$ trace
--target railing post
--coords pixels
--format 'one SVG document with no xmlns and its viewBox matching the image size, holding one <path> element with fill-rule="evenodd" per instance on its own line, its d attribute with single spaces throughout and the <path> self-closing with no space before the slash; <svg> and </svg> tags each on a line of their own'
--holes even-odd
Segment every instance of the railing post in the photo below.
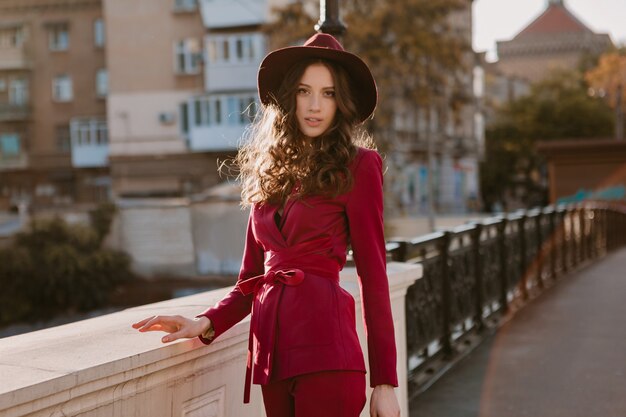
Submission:
<svg viewBox="0 0 626 417">
<path fill-rule="evenodd" d="M 475 302 L 476 316 L 474 320 L 477 331 L 480 332 L 484 329 L 483 312 L 483 305 L 484 301 L 483 292 L 484 288 L 483 283 L 483 268 L 480 251 L 481 236 L 483 225 L 479 223 L 476 223 L 472 232 L 473 257 L 474 259 L 474 279 L 476 291 L 475 298 Z"/>
<path fill-rule="evenodd" d="M 561 212 L 559 227 L 561 231 L 561 249 L 562 275 L 566 274 L 568 270 L 568 258 L 569 254 L 568 249 L 568 236 L 567 229 L 568 209 L 564 208 Z"/>
<path fill-rule="evenodd" d="M 580 205 L 578 209 L 578 217 L 580 234 L 579 257 L 581 263 L 586 261 L 587 250 L 586 231 L 586 210 L 584 206 Z"/>
<path fill-rule="evenodd" d="M 451 325 L 452 317 L 452 298 L 451 279 L 449 275 L 449 254 L 450 238 L 451 232 L 445 231 L 441 240 L 440 252 L 441 257 L 442 294 L 442 320 L 443 326 L 442 339 L 442 349 L 444 357 L 449 358 L 453 355 L 452 342 Z"/>
<path fill-rule="evenodd" d="M 500 303 L 502 314 L 506 314 L 508 311 L 508 291 L 507 256 L 506 233 L 507 218 L 503 217 L 501 221 L 497 226 L 498 236 L 498 243 L 500 248 L 499 255 L 500 253 L 499 262 Z"/>
<path fill-rule="evenodd" d="M 525 212 L 518 221 L 518 225 L 519 229 L 518 231 L 520 247 L 520 266 L 519 264 L 521 274 L 520 279 L 520 283 L 522 298 L 525 302 L 528 298 L 527 282 L 526 282 L 528 273 L 526 242 L 526 236 L 525 227 L 527 216 Z"/>
<path fill-rule="evenodd" d="M 392 260 L 398 262 L 406 262 L 407 260 L 408 242 L 403 240 L 401 241 L 394 241 L 394 243 L 398 244 L 398 248 L 392 253 Z"/>
<path fill-rule="evenodd" d="M 543 265 L 543 247 L 541 227 L 541 222 L 544 215 L 542 210 L 536 215 L 535 219 L 536 251 L 536 278 L 537 284 L 540 289 L 544 289 L 544 284 L 542 275 Z"/>
<path fill-rule="evenodd" d="M 619 247 L 625 246 L 623 245 L 626 244 L 626 213 L 623 208 L 620 208 L 617 214 L 618 220 L 617 225 L 618 223 L 617 234 L 619 241 Z"/>
<path fill-rule="evenodd" d="M 598 214 L 598 210 L 594 207 L 589 207 L 587 215 L 589 223 L 589 240 L 588 255 L 590 259 L 595 259 L 598 253 L 597 246 L 597 223 L 599 219 Z"/>
<path fill-rule="evenodd" d="M 570 238 L 571 250 L 570 248 L 571 267 L 574 269 L 578 264 L 578 247 L 576 234 L 576 227 L 575 227 L 577 216 L 577 210 L 573 205 L 570 209 L 570 213 L 569 217 L 570 223 Z"/>
<path fill-rule="evenodd" d="M 555 281 L 557 276 L 556 267 L 556 261 L 558 238 L 557 240 L 558 233 L 556 227 L 556 220 L 557 212 L 554 206 L 552 210 L 549 214 L 549 223 L 550 237 L 548 242 L 550 254 L 550 274 L 552 281 Z"/>
</svg>

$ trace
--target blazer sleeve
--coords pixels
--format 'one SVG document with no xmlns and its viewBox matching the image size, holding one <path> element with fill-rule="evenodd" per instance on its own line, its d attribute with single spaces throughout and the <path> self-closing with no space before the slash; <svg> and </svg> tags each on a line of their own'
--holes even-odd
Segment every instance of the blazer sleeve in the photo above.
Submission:
<svg viewBox="0 0 626 417">
<path fill-rule="evenodd" d="M 346 204 L 346 210 L 349 226 L 351 244 L 360 284 L 365 329 L 369 354 L 370 383 L 371 387 L 384 384 L 398 386 L 396 366 L 396 349 L 390 301 L 388 280 L 386 272 L 386 255 L 383 220 L 383 192 L 382 159 L 376 151 L 362 150 L 363 154 L 356 164 L 353 186 Z"/>
<path fill-rule="evenodd" d="M 210 319 L 214 330 L 213 337 L 209 339 L 203 336 L 199 336 L 200 340 L 205 344 L 209 344 L 216 338 L 236 324 L 248 315 L 251 311 L 253 294 L 243 295 L 236 286 L 223 298 L 223 299 L 197 316 L 198 317 L 204 316 Z M 261 245 L 257 241 L 254 235 L 252 227 L 252 208 L 248 221 L 244 250 L 240 272 L 238 278 L 238 282 L 264 273 L 264 251 Z"/>
</svg>

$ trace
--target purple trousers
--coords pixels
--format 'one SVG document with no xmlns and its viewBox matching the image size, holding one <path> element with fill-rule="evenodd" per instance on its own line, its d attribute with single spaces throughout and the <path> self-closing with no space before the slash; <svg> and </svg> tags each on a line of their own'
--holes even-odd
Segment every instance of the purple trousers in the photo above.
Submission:
<svg viewBox="0 0 626 417">
<path fill-rule="evenodd" d="M 366 386 L 365 373 L 358 371 L 325 371 L 305 374 L 267 384 L 261 386 L 267 417 L 359 417 L 366 401 Z"/>
</svg>

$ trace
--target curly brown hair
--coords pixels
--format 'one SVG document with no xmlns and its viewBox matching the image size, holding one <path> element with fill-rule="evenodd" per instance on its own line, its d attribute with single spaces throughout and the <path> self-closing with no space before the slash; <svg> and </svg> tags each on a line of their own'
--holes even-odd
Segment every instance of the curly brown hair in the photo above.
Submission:
<svg viewBox="0 0 626 417">
<path fill-rule="evenodd" d="M 254 121 L 245 133 L 243 143 L 234 161 L 242 187 L 242 205 L 247 206 L 254 203 L 282 204 L 288 198 L 301 198 L 306 195 L 321 195 L 336 196 L 348 191 L 352 186 L 353 179 L 348 166 L 357 153 L 357 146 L 375 148 L 372 138 L 358 124 L 357 108 L 352 98 L 353 87 L 344 68 L 330 61 L 316 59 L 299 62 L 288 72 L 271 104 L 264 107 L 257 114 Z M 309 65 L 320 63 L 329 69 L 334 81 L 337 111 L 333 122 L 326 132 L 313 140 L 307 139 L 299 129 L 296 114 L 296 93 L 303 74 Z"/>
</svg>

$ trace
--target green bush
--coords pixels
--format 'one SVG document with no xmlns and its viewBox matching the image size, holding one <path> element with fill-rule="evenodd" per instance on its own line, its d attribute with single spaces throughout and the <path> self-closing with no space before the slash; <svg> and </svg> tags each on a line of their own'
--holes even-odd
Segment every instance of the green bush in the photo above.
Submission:
<svg viewBox="0 0 626 417">
<path fill-rule="evenodd" d="M 0 326 L 16 321 L 50 317 L 62 313 L 70 313 L 78 311 L 87 311 L 106 305 L 112 290 L 118 285 L 133 278 L 130 268 L 130 259 L 127 254 L 101 247 L 101 243 L 105 236 L 100 234 L 110 227 L 100 223 L 100 231 L 81 225 L 69 225 L 60 218 L 49 220 L 40 220 L 32 222 L 28 231 L 18 234 L 12 247 L 0 251 Z"/>
</svg>

